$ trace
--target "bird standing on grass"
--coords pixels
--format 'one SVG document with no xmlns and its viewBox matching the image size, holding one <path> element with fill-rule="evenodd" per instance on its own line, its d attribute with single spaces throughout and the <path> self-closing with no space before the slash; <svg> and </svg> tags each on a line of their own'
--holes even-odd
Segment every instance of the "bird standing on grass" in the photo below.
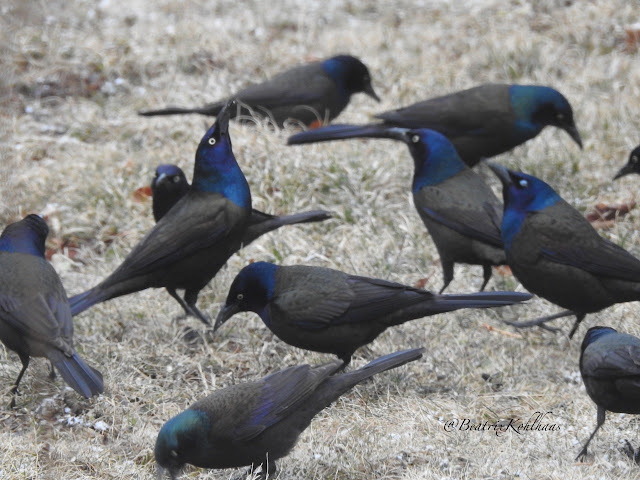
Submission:
<svg viewBox="0 0 640 480">
<path fill-rule="evenodd" d="M 237 312 L 251 311 L 258 314 L 268 328 L 283 341 L 298 348 L 337 355 L 345 364 L 349 363 L 355 350 L 373 341 L 387 328 L 418 318 L 465 308 L 483 308 L 509 305 L 531 299 L 530 294 L 511 292 L 489 292 L 461 295 L 437 295 L 427 291 L 379 279 L 356 276 L 332 269 L 308 266 L 279 266 L 266 262 L 256 262 L 245 267 L 239 272 L 232 284 L 224 306 L 217 318 L 214 328 L 215 331 Z"/>
<path fill-rule="evenodd" d="M 276 472 L 275 461 L 288 454 L 295 444 L 299 436 L 310 424 L 313 417 L 357 384 L 379 373 L 421 358 L 424 348 L 398 352 L 378 358 L 361 368 L 352 372 L 337 374 L 344 367 L 341 362 L 335 361 L 314 367 L 303 365 L 287 368 L 256 381 L 235 385 L 218 390 L 165 423 L 158 436 L 155 447 L 155 458 L 162 470 L 167 470 L 172 479 L 176 479 L 185 463 L 204 468 L 231 468 L 262 465 L 262 479 L 268 474 L 270 479 Z"/>
<path fill-rule="evenodd" d="M 196 307 L 198 294 L 224 264 L 229 257 L 229 251 L 236 251 L 240 246 L 252 208 L 249 186 L 233 154 L 228 128 L 230 112 L 235 107 L 235 102 L 229 102 L 219 114 L 216 123 L 206 132 L 196 151 L 193 182 L 189 190 L 161 219 L 134 248 L 119 267 L 108 277 L 95 287 L 70 299 L 72 314 L 76 315 L 95 304 L 113 298 L 153 287 L 157 288 L 164 287 L 174 299 L 179 302 L 187 314 L 195 316 L 205 323 L 210 324 L 209 318 Z M 176 289 L 185 289 L 184 300 L 177 294 Z"/>
<path fill-rule="evenodd" d="M 633 173 L 640 174 L 640 144 L 630 153 L 628 161 L 616 174 L 614 177 L 614 180 Z"/>
<path fill-rule="evenodd" d="M 570 339 L 587 313 L 597 312 L 614 304 L 640 300 L 640 260 L 619 246 L 599 235 L 588 220 L 558 195 L 548 184 L 533 176 L 509 170 L 494 164 L 489 165 L 503 183 L 504 211 L 501 231 L 507 257 L 507 262 L 515 276 L 527 290 L 569 311 L 514 326 L 538 326 L 561 316 L 576 315 L 576 321 L 569 335 Z"/>
<path fill-rule="evenodd" d="M 605 422 L 606 411 L 621 413 L 640 414 L 640 339 L 631 335 L 619 333 L 610 327 L 595 326 L 588 330 L 581 345 L 580 370 L 585 387 L 589 397 L 597 404 L 597 425 L 575 460 L 586 456 L 588 446 L 598 430 Z"/>
<path fill-rule="evenodd" d="M 538 135 L 547 126 L 554 126 L 565 130 L 582 149 L 582 140 L 575 125 L 571 106 L 564 96 L 551 87 L 498 84 L 485 84 L 476 87 L 420 102 L 398 109 L 375 115 L 383 122 L 359 126 L 353 125 L 334 125 L 293 135 L 288 140 L 289 145 L 371 136 L 370 134 L 393 126 L 414 129 L 426 128 L 440 132 L 450 140 L 464 162 L 471 167 L 483 160 L 508 151 Z"/>
<path fill-rule="evenodd" d="M 157 166 L 156 173 L 151 185 L 153 204 L 152 208 L 155 220 L 159 221 L 170 208 L 188 192 L 189 184 L 183 172 L 179 167 L 170 164 Z M 253 209 L 243 234 L 240 247 L 245 247 L 261 236 L 286 225 L 318 222 L 330 219 L 332 217 L 331 213 L 323 210 L 316 210 L 289 215 L 275 216 Z M 229 251 L 229 257 L 234 254 L 237 250 Z"/>
<path fill-rule="evenodd" d="M 83 361 L 74 350 L 72 316 L 64 288 L 55 270 L 45 259 L 45 242 L 49 229 L 41 217 L 31 214 L 20 221 L 7 226 L 0 236 L 0 340 L 10 349 L 17 353 L 22 363 L 22 368 L 12 390 L 13 395 L 17 393 L 19 384 L 29 364 L 30 357 L 46 357 L 59 372 L 67 384 L 84 397 L 89 398 L 104 391 L 102 375 Z M 10 408 L 15 407 L 15 396 L 11 400 Z"/>
<path fill-rule="evenodd" d="M 280 127 L 288 120 L 298 122 L 308 127 L 318 126 L 329 122 L 339 115 L 347 106 L 352 94 L 362 92 L 378 101 L 378 97 L 373 89 L 368 69 L 358 58 L 348 55 L 338 55 L 325 60 L 298 66 L 283 72 L 264 82 L 250 86 L 237 92 L 229 97 L 238 100 L 238 108 L 230 113 L 232 118 L 240 115 L 246 118 L 254 115 L 270 118 Z M 139 112 L 143 116 L 165 115 L 191 113 L 213 116 L 217 116 L 227 100 L 221 100 L 198 108 L 190 108 L 170 107 L 165 109 Z"/>
</svg>

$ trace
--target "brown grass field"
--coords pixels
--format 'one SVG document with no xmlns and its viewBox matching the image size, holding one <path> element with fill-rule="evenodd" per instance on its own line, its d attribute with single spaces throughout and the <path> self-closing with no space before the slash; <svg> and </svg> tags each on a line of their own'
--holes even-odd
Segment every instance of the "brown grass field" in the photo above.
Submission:
<svg viewBox="0 0 640 480">
<path fill-rule="evenodd" d="M 177 163 L 191 176 L 195 148 L 210 119 L 198 116 L 140 118 L 135 111 L 167 105 L 201 105 L 298 63 L 345 52 L 357 55 L 369 66 L 381 103 L 357 95 L 338 121 L 364 122 L 374 113 L 486 82 L 545 84 L 558 88 L 572 103 L 585 146 L 581 152 L 563 131 L 552 129 L 495 161 L 544 178 L 581 212 L 601 202 L 612 204 L 637 200 L 638 177 L 610 180 L 640 139 L 640 57 L 635 43 L 626 41 L 625 28 L 640 20 L 637 0 L 554 0 L 298 1 L 230 1 L 0 0 L 0 228 L 32 212 L 47 215 L 52 261 L 70 295 L 81 292 L 111 273 L 153 223 L 149 198 L 137 198 L 133 192 L 148 184 L 158 163 Z M 584 463 L 573 460 L 596 423 L 596 409 L 584 390 L 578 369 L 579 345 L 588 326 L 603 324 L 640 336 L 639 304 L 622 304 L 588 317 L 574 339 L 540 330 L 515 331 L 501 320 L 528 319 L 560 310 L 537 297 L 524 306 L 496 310 L 463 311 L 415 321 L 387 332 L 354 356 L 354 367 L 392 351 L 425 345 L 425 358 L 363 384 L 318 415 L 290 455 L 279 462 L 279 479 L 509 479 L 640 478 L 640 468 L 623 454 L 624 440 L 640 447 L 640 422 L 633 415 L 609 414 Z M 163 422 L 219 387 L 260 377 L 290 365 L 328 361 L 328 356 L 298 350 L 276 339 L 254 314 L 238 316 L 213 336 L 194 318 L 181 318 L 181 308 L 162 290 L 150 290 L 101 304 L 75 318 L 75 341 L 81 355 L 104 374 L 106 393 L 88 402 L 48 374 L 48 362 L 34 359 L 22 383 L 17 408 L 9 411 L 10 389 L 21 367 L 16 354 L 0 347 L 0 479 L 123 479 L 154 478 L 153 445 Z M 325 266 L 410 284 L 426 279 L 426 289 L 439 290 L 442 280 L 437 253 L 412 205 L 410 186 L 413 165 L 405 146 L 383 141 L 336 142 L 295 148 L 284 146 L 290 131 L 232 123 L 231 132 L 236 156 L 250 183 L 255 207 L 276 214 L 319 208 L 334 211 L 335 219 L 321 224 L 282 228 L 239 252 L 201 293 L 199 306 L 214 318 L 237 271 L 252 260 Z M 555 423 L 557 431 L 493 433 L 444 430 L 448 421 L 468 418 L 471 422 L 526 421 L 537 412 L 549 412 L 542 423 Z M 634 210 L 600 233 L 640 256 L 640 218 Z M 476 291 L 481 283 L 481 268 L 459 266 L 448 293 Z M 189 467 L 182 478 L 231 478 L 235 470 L 207 471 Z M 523 289 L 513 277 L 495 274 L 489 289 Z M 484 165 L 480 169 L 498 192 L 498 184 Z M 566 334 L 573 319 L 558 320 Z"/>
</svg>

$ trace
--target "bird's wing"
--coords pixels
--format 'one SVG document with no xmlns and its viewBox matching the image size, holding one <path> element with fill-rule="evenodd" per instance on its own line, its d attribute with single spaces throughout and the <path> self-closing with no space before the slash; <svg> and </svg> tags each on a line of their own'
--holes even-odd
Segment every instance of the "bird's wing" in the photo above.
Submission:
<svg viewBox="0 0 640 480">
<path fill-rule="evenodd" d="M 254 403 L 252 408 L 241 422 L 236 425 L 233 434 L 234 441 L 241 442 L 250 441 L 265 430 L 286 418 L 303 402 L 307 401 L 319 385 L 329 375 L 341 367 L 341 362 L 333 362 L 313 369 L 308 365 L 302 365 L 288 368 L 264 378 L 258 382 L 261 383 L 260 396 Z"/>
<path fill-rule="evenodd" d="M 222 195 L 208 193 L 199 195 L 189 192 L 161 219 L 133 249 L 120 266 L 110 277 L 110 281 L 146 274 L 165 267 L 194 253 L 224 240 L 229 234 L 234 232 L 239 223 L 244 223 L 248 214 L 234 204 Z"/>
<path fill-rule="evenodd" d="M 588 373 L 589 376 L 598 378 L 615 380 L 613 379 L 637 377 L 640 376 L 640 344 L 635 345 L 631 344 L 612 345 L 610 348 L 602 349 L 595 348 L 589 350 L 589 355 L 584 355 L 583 360 L 582 370 Z"/>
<path fill-rule="evenodd" d="M 500 229 L 501 217 L 501 207 L 498 200 L 489 188 L 476 173 L 471 170 L 465 170 L 438 185 L 424 187 L 414 195 L 415 206 L 420 215 L 428 218 L 466 236 L 499 248 L 503 248 Z"/>
</svg>

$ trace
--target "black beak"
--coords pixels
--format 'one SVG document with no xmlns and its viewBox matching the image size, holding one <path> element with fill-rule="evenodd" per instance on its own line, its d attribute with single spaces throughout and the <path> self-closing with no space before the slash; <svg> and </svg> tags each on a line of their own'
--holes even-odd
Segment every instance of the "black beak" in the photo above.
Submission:
<svg viewBox="0 0 640 480">
<path fill-rule="evenodd" d="M 214 332 L 218 330 L 224 323 L 237 313 L 239 312 L 239 308 L 235 303 L 230 305 L 225 305 L 220 311 L 216 319 L 213 329 Z"/>
<path fill-rule="evenodd" d="M 510 174 L 510 171 L 504 167 L 495 163 L 489 162 L 485 162 L 489 167 L 500 180 L 504 188 L 508 188 L 508 186 L 512 185 L 513 181 Z"/>
<path fill-rule="evenodd" d="M 216 119 L 216 123 L 221 133 L 227 133 L 232 110 L 237 107 L 237 103 L 235 99 L 230 99 L 225 105 L 218 114 Z"/>
<path fill-rule="evenodd" d="M 634 172 L 633 167 L 632 165 L 628 163 L 628 164 L 624 165 L 616 174 L 613 178 L 613 180 L 615 180 L 622 177 L 632 173 Z"/>
<path fill-rule="evenodd" d="M 583 149 L 583 145 L 581 137 L 575 125 L 573 124 L 571 125 L 562 127 L 569 135 L 581 149 Z"/>
<path fill-rule="evenodd" d="M 374 99 L 378 102 L 380 102 L 380 98 L 378 96 L 375 92 L 370 82 L 365 86 L 364 91 L 364 93 Z"/>
</svg>

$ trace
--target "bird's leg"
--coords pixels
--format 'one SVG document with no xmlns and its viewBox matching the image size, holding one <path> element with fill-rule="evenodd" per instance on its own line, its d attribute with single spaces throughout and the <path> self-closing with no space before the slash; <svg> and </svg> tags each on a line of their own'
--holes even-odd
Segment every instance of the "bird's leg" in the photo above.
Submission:
<svg viewBox="0 0 640 480">
<path fill-rule="evenodd" d="M 185 290 L 184 298 L 185 302 L 190 310 L 192 315 L 201 320 L 206 326 L 211 326 L 211 322 L 208 316 L 199 310 L 196 305 L 199 290 Z"/>
<path fill-rule="evenodd" d="M 569 310 L 565 310 L 556 314 L 532 320 L 521 322 L 514 322 L 506 320 L 502 321 L 507 324 L 516 328 L 530 328 L 536 326 L 544 329 L 549 331 L 556 332 L 560 331 L 560 329 L 555 327 L 550 327 L 544 324 L 550 321 L 568 316 L 575 315 L 578 317 L 580 315 L 573 311 Z"/>
<path fill-rule="evenodd" d="M 484 291 L 485 288 L 492 275 L 492 266 L 488 264 L 484 264 L 483 266 L 482 264 L 483 270 L 483 283 L 480 289 L 480 291 Z"/>
<path fill-rule="evenodd" d="M 166 287 L 167 292 L 178 302 L 183 309 L 186 315 L 192 315 L 188 306 L 184 301 L 177 293 L 175 289 L 173 288 Z"/>
<path fill-rule="evenodd" d="M 597 406 L 597 423 L 596 427 L 585 444 L 580 452 L 576 458 L 576 461 L 587 455 L 587 448 L 589 444 L 598 430 L 603 424 L 605 420 L 605 416 L 606 412 L 604 408 Z"/>
<path fill-rule="evenodd" d="M 628 440 L 625 440 L 625 446 L 623 449 L 624 453 L 632 460 L 636 463 L 640 465 L 640 448 L 637 452 Z"/>
<path fill-rule="evenodd" d="M 443 286 L 439 292 L 441 295 L 451 282 L 454 276 L 454 264 L 450 261 L 441 257 L 441 262 L 443 270 L 443 279 L 444 283 Z"/>
<path fill-rule="evenodd" d="M 56 379 L 56 371 L 55 371 L 53 363 L 50 360 L 50 368 L 49 377 L 52 381 Z"/>
<path fill-rule="evenodd" d="M 15 408 L 16 400 L 15 396 L 19 394 L 18 389 L 19 384 L 29 364 L 30 359 L 28 355 L 19 355 L 22 364 L 22 368 L 11 391 L 12 397 L 9 407 L 11 409 Z"/>
<path fill-rule="evenodd" d="M 576 313 L 576 320 L 569 334 L 569 339 L 572 339 L 573 335 L 574 335 L 579 325 L 586 315 L 585 313 Z"/>
<path fill-rule="evenodd" d="M 261 470 L 257 475 L 255 472 L 255 465 L 252 465 L 245 473 L 233 478 L 233 480 L 245 480 L 249 479 L 254 480 L 267 480 L 274 477 L 277 469 L 276 468 L 275 462 L 270 462 L 266 459 L 261 465 Z"/>
</svg>

